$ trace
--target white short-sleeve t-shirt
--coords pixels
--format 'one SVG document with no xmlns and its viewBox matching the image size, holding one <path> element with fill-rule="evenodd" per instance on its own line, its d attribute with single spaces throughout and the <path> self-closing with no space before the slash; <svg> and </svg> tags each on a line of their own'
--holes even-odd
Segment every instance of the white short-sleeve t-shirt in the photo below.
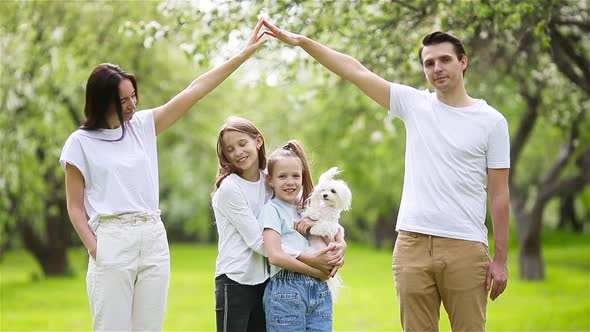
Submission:
<svg viewBox="0 0 590 332">
<path fill-rule="evenodd" d="M 116 141 L 121 135 L 122 129 L 103 129 L 90 131 L 79 129 L 72 133 L 65 142 L 59 161 L 63 168 L 69 163 L 79 169 L 84 179 L 84 203 L 86 212 L 90 219 L 91 226 L 98 216 L 116 215 L 124 213 L 141 212 L 153 212 L 159 210 L 159 192 L 157 150 L 155 126 L 152 109 L 135 113 L 132 119 L 126 123 L 126 132 L 122 140 Z"/>
<path fill-rule="evenodd" d="M 510 168 L 510 148 L 507 122 L 502 114 L 482 100 L 471 106 L 458 108 L 449 106 L 439 101 L 435 94 L 426 90 L 421 91 L 408 86 L 391 83 L 390 113 L 403 121 L 406 128 L 406 145 L 405 168 L 403 191 L 396 229 L 452 238 L 477 241 L 487 244 L 487 230 L 485 224 L 487 193 L 487 168 Z"/>
</svg>

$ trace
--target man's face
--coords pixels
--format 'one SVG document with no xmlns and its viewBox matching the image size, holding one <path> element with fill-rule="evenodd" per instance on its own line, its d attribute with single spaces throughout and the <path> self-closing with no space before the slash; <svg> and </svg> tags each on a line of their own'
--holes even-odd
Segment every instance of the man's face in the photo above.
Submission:
<svg viewBox="0 0 590 332">
<path fill-rule="evenodd" d="M 450 42 L 445 42 L 424 47 L 422 51 L 423 65 L 423 69 L 427 79 L 437 91 L 446 92 L 454 89 L 463 84 L 463 72 L 467 65 L 467 58 L 464 56 L 462 60 L 458 60 L 454 47 Z"/>
</svg>

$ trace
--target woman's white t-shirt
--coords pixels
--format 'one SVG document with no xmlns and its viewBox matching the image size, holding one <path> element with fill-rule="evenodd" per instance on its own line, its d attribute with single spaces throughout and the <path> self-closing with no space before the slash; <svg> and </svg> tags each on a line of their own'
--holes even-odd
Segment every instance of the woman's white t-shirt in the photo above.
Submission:
<svg viewBox="0 0 590 332">
<path fill-rule="evenodd" d="M 72 133 L 65 142 L 59 161 L 63 168 L 68 164 L 75 166 L 82 173 L 84 180 L 84 206 L 93 230 L 98 216 L 116 215 L 124 213 L 143 212 L 153 212 L 159 210 L 159 192 L 157 151 L 156 136 L 153 109 L 135 113 L 132 119 L 126 123 L 126 130 L 123 139 L 116 141 L 121 135 L 122 128 L 113 129 L 87 130 L 79 129 Z"/>
</svg>

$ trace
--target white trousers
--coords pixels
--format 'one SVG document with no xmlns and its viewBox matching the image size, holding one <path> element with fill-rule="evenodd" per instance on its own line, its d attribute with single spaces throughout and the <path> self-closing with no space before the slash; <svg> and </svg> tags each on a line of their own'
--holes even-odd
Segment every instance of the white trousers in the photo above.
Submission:
<svg viewBox="0 0 590 332">
<path fill-rule="evenodd" d="M 170 276 L 170 257 L 166 232 L 158 212 L 153 213 L 136 213 L 105 217 L 100 217 L 96 230 L 97 242 L 96 260 L 90 256 L 87 277 L 87 288 L 93 320 L 93 330 L 98 331 L 162 331 Z"/>
</svg>

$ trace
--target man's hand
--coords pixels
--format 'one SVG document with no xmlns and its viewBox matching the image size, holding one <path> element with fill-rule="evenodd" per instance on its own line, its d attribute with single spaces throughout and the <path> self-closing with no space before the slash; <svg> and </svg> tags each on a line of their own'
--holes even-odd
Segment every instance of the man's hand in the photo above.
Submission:
<svg viewBox="0 0 590 332">
<path fill-rule="evenodd" d="M 503 293 L 507 286 L 508 273 L 506 263 L 501 263 L 494 260 L 489 266 L 488 269 L 486 279 L 486 290 L 490 292 L 490 298 L 493 302 L 500 295 Z"/>
</svg>

